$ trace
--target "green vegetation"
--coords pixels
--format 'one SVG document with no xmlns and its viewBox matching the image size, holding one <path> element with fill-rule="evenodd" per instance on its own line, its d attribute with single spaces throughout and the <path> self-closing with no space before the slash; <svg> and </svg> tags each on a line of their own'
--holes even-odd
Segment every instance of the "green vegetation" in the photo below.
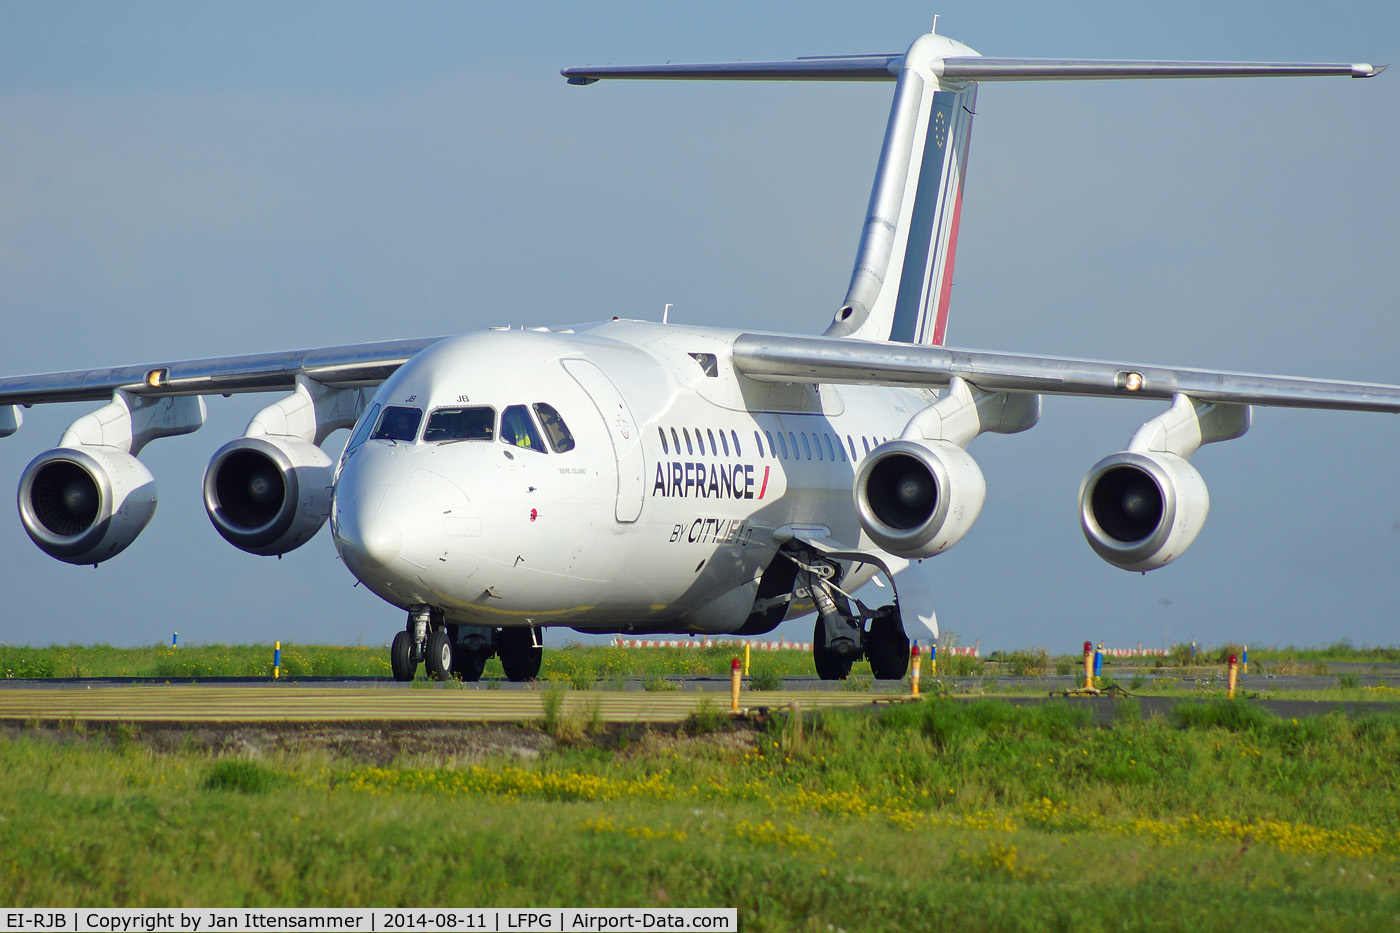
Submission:
<svg viewBox="0 0 1400 933">
<path fill-rule="evenodd" d="M 167 645 L 130 649 L 96 646 L 15 647 L 0 645 L 0 679 L 83 677 L 127 677 L 157 681 L 179 678 L 272 677 L 271 646 L 185 645 L 174 649 Z M 630 679 L 651 691 L 675 691 L 685 676 L 728 677 L 732 660 L 743 652 L 735 646 L 640 648 L 574 644 L 545 651 L 540 680 L 575 690 L 622 689 Z M 1242 690 L 1268 698 L 1281 695 L 1274 683 L 1259 675 L 1301 675 L 1327 679 L 1301 691 L 1290 684 L 1285 694 L 1291 698 L 1400 701 L 1400 690 L 1367 681 L 1372 671 L 1336 670 L 1331 664 L 1383 663 L 1400 649 L 1354 649 L 1347 641 L 1317 650 L 1255 648 Z M 923 658 L 924 692 L 1038 694 L 1082 679 L 1082 656 L 1052 656 L 1043 647 L 993 653 L 987 659 L 941 655 L 935 676 Z M 1105 659 L 1103 686 L 1115 682 L 1137 693 L 1161 696 L 1223 696 L 1226 672 L 1221 656 L 1244 653 L 1241 645 L 1197 650 L 1197 663 L 1176 664 L 1183 655 L 1189 662 L 1189 645 L 1173 648 L 1175 658 Z M 283 643 L 281 677 L 390 677 L 387 647 L 297 645 Z M 746 689 L 779 690 L 787 678 L 816 676 L 810 651 L 795 650 L 753 651 Z M 855 663 L 846 689 L 879 692 L 900 691 L 897 684 L 873 680 L 868 662 Z M 499 686 L 504 676 L 498 658 L 487 662 L 484 678 L 488 687 Z"/>
<path fill-rule="evenodd" d="M 1261 929 L 1390 929 L 1400 908 L 1400 804 L 1393 763 L 1400 758 L 1400 714 L 1279 720 L 1246 703 L 1194 705 L 1174 718 L 1141 718 L 1135 700 L 1119 701 L 1116 723 L 1092 726 L 1078 706 L 932 701 L 866 711 L 775 717 L 766 731 L 736 731 L 708 709 L 677 731 L 618 730 L 561 741 L 526 759 L 505 751 L 458 760 L 421 752 L 381 766 L 319 748 L 220 757 L 193 745 L 162 753 L 136 729 L 6 733 L 0 745 L 0 900 L 11 905 L 270 905 L 735 906 L 744 930 L 1194 930 L 1233 925 L 1238 917 Z"/>
</svg>

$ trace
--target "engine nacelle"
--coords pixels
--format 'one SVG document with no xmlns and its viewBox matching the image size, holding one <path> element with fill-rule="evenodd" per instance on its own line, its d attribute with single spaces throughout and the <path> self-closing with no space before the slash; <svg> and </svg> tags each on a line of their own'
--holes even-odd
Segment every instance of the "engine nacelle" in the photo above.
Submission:
<svg viewBox="0 0 1400 933">
<path fill-rule="evenodd" d="M 854 493 L 860 522 L 867 535 L 883 550 L 908 560 L 937 555 L 958 542 L 974 523 L 985 500 L 986 488 L 982 471 L 964 449 L 946 441 L 919 442 L 901 439 L 878 445 L 865 460 L 855 478 Z"/>
<path fill-rule="evenodd" d="M 1098 462 L 1087 474 L 1080 491 L 1081 523 L 1086 539 L 1100 557 L 1114 566 L 1131 571 L 1145 571 L 1160 568 L 1182 554 L 1196 538 L 1209 512 L 1209 494 L 1201 475 L 1188 461 L 1172 453 L 1154 452 L 1118 452 Z"/>
<path fill-rule="evenodd" d="M 41 454 L 28 465 L 21 476 L 17 499 L 22 523 L 33 542 L 48 555 L 72 564 L 96 564 L 115 556 L 131 544 L 150 521 L 158 500 L 152 474 L 137 458 L 115 448 L 91 446 L 53 448 Z"/>
<path fill-rule="evenodd" d="M 329 457 L 317 445 L 287 437 L 258 436 L 238 438 L 217 450 L 206 471 L 203 485 L 205 509 L 217 531 L 230 543 L 243 550 L 258 555 L 280 555 L 300 546 L 315 535 L 329 516 L 333 468 Z"/>
</svg>

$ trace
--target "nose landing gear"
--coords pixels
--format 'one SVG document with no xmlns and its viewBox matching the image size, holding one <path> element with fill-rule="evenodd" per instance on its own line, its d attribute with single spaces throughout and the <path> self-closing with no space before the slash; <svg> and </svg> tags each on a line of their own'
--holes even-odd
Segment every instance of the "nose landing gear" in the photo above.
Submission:
<svg viewBox="0 0 1400 933">
<path fill-rule="evenodd" d="M 533 680 L 538 676 L 542 661 L 542 644 L 537 627 L 495 629 L 464 625 L 445 624 L 441 611 L 425 606 L 415 606 L 410 612 L 404 629 L 396 634 L 390 646 L 390 665 L 394 680 L 401 682 L 412 681 L 421 662 L 429 679 L 443 681 L 454 678 L 467 682 L 479 682 L 489 658 L 499 655 L 507 679 L 513 682 Z"/>
</svg>

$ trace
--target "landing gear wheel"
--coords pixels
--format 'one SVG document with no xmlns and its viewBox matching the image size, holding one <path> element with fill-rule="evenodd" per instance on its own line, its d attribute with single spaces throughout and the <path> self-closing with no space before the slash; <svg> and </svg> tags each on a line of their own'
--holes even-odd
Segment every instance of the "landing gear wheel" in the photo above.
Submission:
<svg viewBox="0 0 1400 933">
<path fill-rule="evenodd" d="M 413 640 L 407 631 L 399 631 L 391 642 L 390 655 L 391 670 L 396 681 L 403 682 L 412 681 L 417 666 L 412 657 L 413 651 Z"/>
<path fill-rule="evenodd" d="M 499 655 L 506 678 L 512 682 L 521 682 L 535 679 L 538 675 L 542 661 L 542 648 L 533 646 L 534 638 L 530 627 L 522 628 L 504 628 L 499 631 L 497 637 Z"/>
<path fill-rule="evenodd" d="M 816 622 L 813 639 L 813 656 L 817 674 L 821 680 L 845 680 L 852 669 L 853 659 L 844 659 L 827 649 L 825 624 L 819 617 Z"/>
<path fill-rule="evenodd" d="M 452 679 L 453 650 L 451 642 L 444 631 L 440 629 L 431 633 L 428 637 L 424 661 L 426 674 L 430 680 L 444 681 Z"/>
<path fill-rule="evenodd" d="M 866 651 L 874 677 L 878 680 L 900 680 L 907 674 L 910 662 L 910 641 L 905 632 L 897 609 L 889 607 L 871 621 L 869 634 L 867 638 Z"/>
<path fill-rule="evenodd" d="M 474 652 L 458 647 L 453 650 L 452 670 L 462 681 L 473 683 L 478 682 L 483 674 L 488 657 L 486 655 Z"/>
</svg>

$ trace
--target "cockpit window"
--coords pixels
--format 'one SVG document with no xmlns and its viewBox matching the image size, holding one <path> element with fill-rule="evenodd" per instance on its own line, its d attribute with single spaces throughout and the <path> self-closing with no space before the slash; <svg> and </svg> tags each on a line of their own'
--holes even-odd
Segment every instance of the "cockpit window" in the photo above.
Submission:
<svg viewBox="0 0 1400 933">
<path fill-rule="evenodd" d="M 495 410 L 489 406 L 437 409 L 429 416 L 423 439 L 425 442 L 470 441 L 492 441 L 495 436 Z"/>
<path fill-rule="evenodd" d="M 369 435 L 370 431 L 375 424 L 380 408 L 379 403 L 374 403 L 368 413 L 364 415 L 345 448 L 347 454 L 362 445 Z"/>
<path fill-rule="evenodd" d="M 537 416 L 551 447 L 555 453 L 562 453 L 572 450 L 576 444 L 567 426 L 556 410 L 550 405 L 546 403 L 535 403 L 534 409 Z"/>
<path fill-rule="evenodd" d="M 390 406 L 385 408 L 377 426 L 370 439 L 385 439 L 397 441 L 414 441 L 423 415 L 422 409 L 397 406 Z"/>
<path fill-rule="evenodd" d="M 529 414 L 528 409 L 523 404 L 507 407 L 502 415 L 500 435 L 502 442 L 521 448 L 547 452 L 543 441 Z"/>
</svg>

